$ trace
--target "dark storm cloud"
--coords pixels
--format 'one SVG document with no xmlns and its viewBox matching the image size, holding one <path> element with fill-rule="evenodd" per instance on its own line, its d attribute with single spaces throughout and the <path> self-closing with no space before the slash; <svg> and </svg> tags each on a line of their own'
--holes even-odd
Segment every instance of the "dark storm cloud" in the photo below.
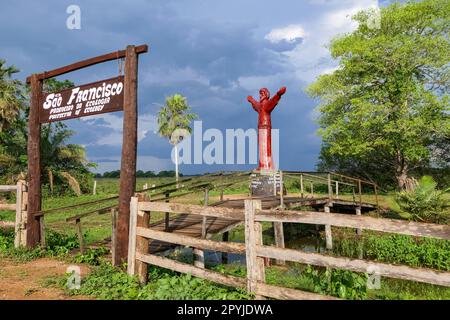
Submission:
<svg viewBox="0 0 450 320">
<path fill-rule="evenodd" d="M 66 7 L 74 2 L 57 0 L 41 2 L 19 0 L 3 3 L 0 13 L 0 57 L 22 69 L 21 79 L 32 73 L 51 69 L 93 56 L 123 48 L 128 44 L 149 43 L 150 52 L 139 57 L 139 117 L 155 116 L 167 96 L 177 93 L 184 94 L 203 123 L 203 129 L 217 128 L 223 132 L 228 128 L 256 128 L 257 116 L 246 100 L 247 95 L 258 96 L 258 89 L 266 85 L 273 94 L 282 86 L 289 88 L 273 115 L 273 126 L 280 129 L 281 168 L 310 170 L 314 168 L 321 140 L 314 136 L 316 126 L 310 115 L 315 105 L 300 89 L 306 84 L 295 75 L 295 69 L 283 51 L 290 50 L 303 40 L 270 42 L 263 37 L 273 28 L 301 22 L 319 8 L 311 7 L 309 12 L 304 12 L 305 3 L 292 0 L 280 5 L 273 1 L 261 5 L 259 1 L 170 1 L 78 1 L 81 11 L 81 30 L 67 30 L 66 25 Z M 88 157 L 98 162 L 101 168 L 107 159 L 110 165 L 119 167 L 117 160 L 121 151 L 121 112 L 89 120 L 71 120 L 66 123 L 77 132 L 71 142 L 86 145 Z M 155 133 L 154 121 L 149 118 L 140 123 L 140 131 L 144 131 L 138 145 L 138 155 L 146 161 L 170 158 L 171 145 Z M 118 62 L 110 62 L 63 76 L 77 83 L 84 83 L 118 75 Z M 249 169 L 254 166 L 229 166 L 183 165 L 180 169 L 188 174 L 203 171 Z M 163 168 L 163 162 L 155 163 L 155 172 Z M 151 164 L 144 169 L 151 170 Z"/>
</svg>

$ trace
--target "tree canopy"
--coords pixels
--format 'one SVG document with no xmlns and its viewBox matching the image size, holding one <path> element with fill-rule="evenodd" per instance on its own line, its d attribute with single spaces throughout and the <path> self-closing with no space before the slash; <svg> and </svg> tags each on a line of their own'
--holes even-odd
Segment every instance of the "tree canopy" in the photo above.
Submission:
<svg viewBox="0 0 450 320">
<path fill-rule="evenodd" d="M 0 179 L 7 183 L 12 183 L 19 179 L 25 179 L 27 170 L 27 148 L 28 126 L 27 121 L 29 109 L 29 88 L 18 80 L 13 80 L 12 75 L 18 71 L 14 66 L 6 67 L 4 61 L 0 59 Z M 62 122 L 52 123 L 43 124 L 41 130 L 41 152 L 42 180 L 43 184 L 47 184 L 50 192 L 64 192 L 70 187 L 77 195 L 82 191 L 88 191 L 92 175 L 89 170 L 94 164 L 87 161 L 84 147 L 67 142 L 74 133 Z M 73 86 L 69 80 L 61 81 L 52 78 L 45 81 L 43 90 L 47 92 L 59 91 Z"/>
<path fill-rule="evenodd" d="M 448 149 L 450 133 L 448 88 L 450 83 L 449 55 L 450 1 L 444 0 L 426 0 L 419 2 L 395 3 L 380 9 L 380 27 L 373 25 L 375 10 L 361 11 L 352 18 L 360 24 L 354 32 L 334 38 L 329 46 L 332 57 L 340 63 L 334 73 L 322 75 L 306 89 L 312 97 L 320 98 L 319 133 L 323 136 L 322 153 L 322 166 L 365 164 L 373 170 L 388 170 L 383 172 L 395 177 L 398 185 L 402 189 L 412 170 L 420 167 L 437 165 L 443 158 L 439 156 L 440 150 Z"/>
</svg>

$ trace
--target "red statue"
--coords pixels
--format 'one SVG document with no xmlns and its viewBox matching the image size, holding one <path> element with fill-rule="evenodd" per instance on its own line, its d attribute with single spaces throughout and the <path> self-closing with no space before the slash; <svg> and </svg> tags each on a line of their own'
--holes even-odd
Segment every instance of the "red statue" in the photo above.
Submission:
<svg viewBox="0 0 450 320">
<path fill-rule="evenodd" d="M 286 91 L 286 87 L 282 87 L 274 97 L 270 98 L 270 91 L 266 88 L 259 89 L 260 96 L 260 100 L 258 103 L 252 96 L 248 96 L 247 100 L 251 103 L 253 108 L 258 114 L 258 135 L 259 157 L 259 163 L 258 170 L 265 169 L 273 170 L 274 168 L 272 157 L 271 142 L 271 113 L 278 103 L 281 97 Z"/>
</svg>

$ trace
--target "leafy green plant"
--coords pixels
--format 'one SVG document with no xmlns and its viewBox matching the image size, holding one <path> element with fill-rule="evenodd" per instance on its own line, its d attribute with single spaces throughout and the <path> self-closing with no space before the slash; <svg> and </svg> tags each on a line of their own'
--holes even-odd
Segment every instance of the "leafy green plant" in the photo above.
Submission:
<svg viewBox="0 0 450 320">
<path fill-rule="evenodd" d="M 75 263 L 86 263 L 88 264 L 97 266 L 101 264 L 102 260 L 101 259 L 103 256 L 109 252 L 109 249 L 104 247 L 101 247 L 97 248 L 88 248 L 86 252 L 82 254 L 80 253 L 76 255 L 73 259 Z"/>
<path fill-rule="evenodd" d="M 404 191 L 397 193 L 396 201 L 402 210 L 410 214 L 414 220 L 417 220 L 425 222 L 438 223 L 446 223 L 449 218 L 449 212 L 445 210 L 448 204 L 444 197 L 445 191 L 436 190 L 437 184 L 431 176 L 423 176 L 412 191 Z"/>
<path fill-rule="evenodd" d="M 450 241 L 427 238 L 416 238 L 404 235 L 385 235 L 374 234 L 361 237 L 335 238 L 333 245 L 333 252 L 337 255 L 357 258 L 362 254 L 365 259 L 375 260 L 389 263 L 404 264 L 415 267 L 423 267 L 448 271 L 450 270 Z"/>
<path fill-rule="evenodd" d="M 163 299 L 167 300 L 176 299 L 247 299 L 251 297 L 244 292 L 246 291 L 221 286 L 186 274 L 180 274 L 164 269 L 156 267 L 151 267 L 149 274 L 149 283 L 144 286 L 140 285 L 136 277 L 129 276 L 119 269 L 114 267 L 109 264 L 103 263 L 92 272 L 82 281 L 81 288 L 77 290 L 67 290 L 67 293 L 73 295 L 91 295 L 101 299 L 113 300 L 122 299 L 140 299 L 144 300 L 155 299 Z"/>
<path fill-rule="evenodd" d="M 4 230 L 0 229 L 0 254 L 13 258 L 17 261 L 22 262 L 44 257 L 65 257 L 73 249 L 79 247 L 76 236 L 62 234 L 51 230 L 47 230 L 46 235 L 46 242 L 47 246 L 44 248 L 40 246 L 33 249 L 21 248 L 14 248 L 14 230 Z"/>
<path fill-rule="evenodd" d="M 362 299 L 366 298 L 367 292 L 366 282 L 367 280 L 365 276 L 346 270 L 337 270 L 327 269 L 324 273 L 318 270 L 308 266 L 305 271 L 306 274 L 311 276 L 315 286 L 315 291 L 318 293 L 334 295 L 344 299 Z"/>
</svg>

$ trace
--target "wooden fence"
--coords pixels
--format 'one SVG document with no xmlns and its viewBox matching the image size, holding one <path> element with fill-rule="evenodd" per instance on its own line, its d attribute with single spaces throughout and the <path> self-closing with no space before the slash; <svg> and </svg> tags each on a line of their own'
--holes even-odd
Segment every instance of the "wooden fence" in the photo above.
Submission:
<svg viewBox="0 0 450 320">
<path fill-rule="evenodd" d="M 0 204 L 0 210 L 6 210 L 15 211 L 16 213 L 14 227 L 15 225 L 15 238 L 14 245 L 16 248 L 20 246 L 26 246 L 26 239 L 27 235 L 26 232 L 27 210 L 27 185 L 25 181 L 19 180 L 16 185 L 0 185 L 0 193 L 14 192 L 16 195 L 16 204 Z"/>
<path fill-rule="evenodd" d="M 208 192 L 214 189 L 221 190 L 220 200 L 223 200 L 223 192 L 225 187 L 229 186 L 241 181 L 242 178 L 246 179 L 248 172 L 228 173 L 220 172 L 206 175 L 196 178 L 189 177 L 175 181 L 149 187 L 147 185 L 141 190 L 136 191 L 136 195 L 142 200 L 149 201 L 163 201 L 168 202 L 173 199 L 204 190 L 206 200 L 208 196 Z M 115 251 L 114 251 L 117 234 L 116 224 L 118 217 L 118 204 L 110 205 L 95 209 L 87 209 L 83 207 L 98 205 L 105 202 L 118 201 L 118 195 L 67 206 L 39 211 L 33 214 L 34 218 L 39 220 L 41 226 L 40 233 L 41 245 L 45 247 L 45 229 L 44 216 L 57 213 L 63 212 L 69 209 L 83 208 L 80 213 L 66 218 L 61 218 L 66 222 L 71 223 L 75 223 L 76 232 L 78 239 L 81 253 L 84 253 L 86 245 L 83 234 L 83 226 L 82 219 L 97 215 L 111 214 L 112 226 L 111 237 L 112 259 L 114 262 Z M 222 183 L 220 179 L 219 183 L 214 184 L 210 179 L 218 178 L 217 177 L 239 179 L 230 183 Z M 166 213 L 165 219 L 168 224 L 169 213 Z M 26 197 L 22 199 L 26 200 Z"/>
<path fill-rule="evenodd" d="M 450 273 L 429 269 L 412 267 L 313 253 L 290 249 L 263 245 L 261 222 L 300 223 L 366 229 L 399 234 L 450 240 L 450 226 L 421 223 L 389 219 L 328 213 L 278 210 L 261 210 L 261 201 L 252 199 L 245 200 L 245 210 L 227 208 L 157 202 L 140 202 L 135 196 L 130 203 L 131 212 L 128 263 L 128 273 L 132 275 L 137 274 L 141 282 L 146 283 L 148 274 L 147 269 L 149 264 L 192 275 L 225 285 L 233 287 L 245 288 L 256 295 L 256 298 L 269 297 L 279 299 L 336 299 L 332 297 L 299 290 L 270 285 L 265 282 L 264 257 L 268 258 L 302 263 L 317 266 L 348 270 L 356 272 L 369 273 L 375 271 L 377 275 L 450 287 Z M 193 214 L 205 217 L 216 217 L 237 220 L 245 220 L 245 243 L 234 243 L 195 238 L 183 235 L 149 229 L 150 212 L 169 212 L 179 214 Z M 242 278 L 223 274 L 149 253 L 149 239 L 157 240 L 197 249 L 242 254 L 246 255 L 247 278 Z"/>
</svg>

